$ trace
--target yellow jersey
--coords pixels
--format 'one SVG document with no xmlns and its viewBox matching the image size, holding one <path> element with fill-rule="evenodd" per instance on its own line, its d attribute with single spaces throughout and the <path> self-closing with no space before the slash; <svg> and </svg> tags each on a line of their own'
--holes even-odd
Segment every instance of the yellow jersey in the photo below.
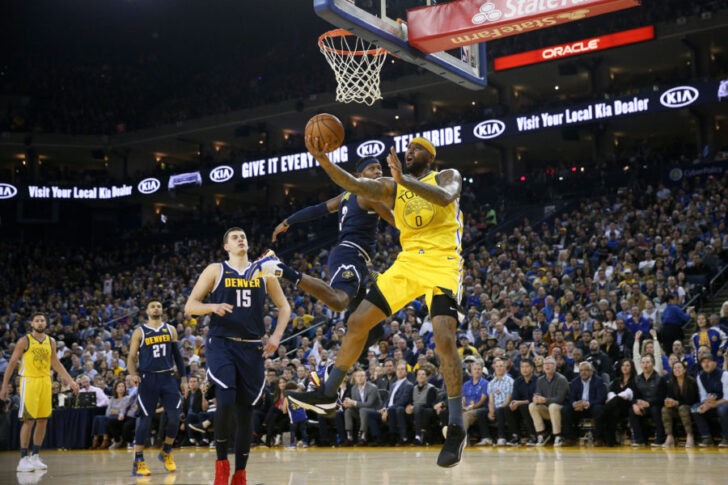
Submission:
<svg viewBox="0 0 728 485">
<path fill-rule="evenodd" d="M 23 354 L 20 375 L 24 377 L 50 377 L 51 365 L 51 355 L 52 349 L 50 341 L 50 337 L 46 335 L 42 342 L 38 340 L 31 334 L 26 335 L 29 343 L 27 349 Z"/>
<path fill-rule="evenodd" d="M 438 206 L 420 197 L 401 185 L 397 184 L 394 207 L 395 226 L 400 232 L 400 244 L 405 252 L 430 251 L 439 251 L 460 254 L 463 228 L 462 215 L 459 206 L 459 198 L 446 206 Z M 420 182 L 437 185 L 438 172 L 433 171 L 419 178 Z"/>
</svg>

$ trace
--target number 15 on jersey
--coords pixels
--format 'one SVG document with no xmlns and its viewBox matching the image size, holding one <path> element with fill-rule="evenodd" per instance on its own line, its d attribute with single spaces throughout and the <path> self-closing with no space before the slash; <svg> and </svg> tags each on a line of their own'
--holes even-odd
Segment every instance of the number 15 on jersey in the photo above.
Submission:
<svg viewBox="0 0 728 485">
<path fill-rule="evenodd" d="M 251 289 L 236 289 L 236 297 L 237 307 L 241 307 L 248 308 L 251 306 Z"/>
</svg>

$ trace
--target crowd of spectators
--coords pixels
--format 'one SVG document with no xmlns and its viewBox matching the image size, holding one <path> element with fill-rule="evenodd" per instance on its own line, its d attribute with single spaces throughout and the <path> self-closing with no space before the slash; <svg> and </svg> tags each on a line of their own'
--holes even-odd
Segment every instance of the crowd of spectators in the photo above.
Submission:
<svg viewBox="0 0 728 485">
<path fill-rule="evenodd" d="M 245 12 L 231 4 L 229 16 L 248 15 L 259 18 L 250 36 L 240 35 L 239 21 L 233 25 L 226 21 L 197 25 L 194 37 L 199 45 L 188 46 L 190 31 L 184 30 L 159 31 L 157 27 L 127 31 L 125 25 L 137 21 L 130 12 L 120 12 L 118 24 L 104 24 L 110 35 L 94 40 L 94 49 L 81 48 L 76 41 L 43 37 L 53 30 L 47 25 L 33 34 L 56 44 L 52 50 L 36 47 L 34 39 L 18 44 L 0 66 L 0 131 L 85 134 L 114 134 L 143 128 L 182 122 L 195 118 L 284 101 L 301 102 L 310 96 L 334 91 L 335 79 L 319 52 L 315 41 L 324 27 L 310 16 L 310 6 L 289 6 L 286 12 L 259 10 Z M 489 58 L 658 22 L 669 22 L 726 9 L 726 0 L 671 1 L 644 0 L 641 7 L 525 34 L 488 42 Z M 384 80 L 424 71 L 404 62 L 388 63 L 382 74 Z M 394 15 L 404 18 L 405 9 L 423 3 L 415 0 L 390 4 Z M 379 10 L 379 2 L 357 1 L 362 8 Z M 266 39 L 261 48 L 250 48 L 253 36 Z M 284 32 L 284 36 L 270 36 L 266 24 Z M 188 5 L 190 17 L 204 15 Z M 97 14 L 77 12 L 82 20 L 86 14 L 95 22 Z M 138 43 L 139 36 L 151 36 L 149 43 Z M 689 72 L 676 72 L 669 75 L 683 79 Z M 66 22 L 80 22 L 75 18 L 60 18 Z M 185 9 L 179 9 L 174 15 L 184 15 Z M 221 42 L 213 43 L 224 32 Z M 82 22 L 76 27 L 86 28 Z"/>
<path fill-rule="evenodd" d="M 679 418 L 692 445 L 692 423 L 698 426 L 698 444 L 711 444 L 711 414 L 721 422 L 723 446 L 728 444 L 728 374 L 721 370 L 726 364 L 728 309 L 717 315 L 696 314 L 689 303 L 728 262 L 726 219 L 728 186 L 725 178 L 694 179 L 669 188 L 659 183 L 615 188 L 613 197 L 583 199 L 576 208 L 534 225 L 527 220 L 507 232 L 496 232 L 487 246 L 483 243 L 484 228 L 496 218 L 495 210 L 478 210 L 464 199 L 464 312 L 457 335 L 464 366 L 463 409 L 472 435 L 480 443 L 543 445 L 549 441 L 548 424 L 558 446 L 572 443 L 578 436 L 576 424 L 585 416 L 595 419 L 594 440 L 614 445 L 618 437 L 614 425 L 628 417 L 634 446 L 646 443 L 645 423 L 656 427 L 654 444 L 675 444 L 674 419 Z M 4 271 L 0 276 L 0 373 L 4 371 L 16 341 L 28 331 L 30 314 L 39 310 L 49 316 L 48 334 L 58 341 L 58 357 L 84 391 L 94 395 L 82 402 L 107 408 L 106 418 L 94 424 L 95 446 L 120 446 L 133 435 L 134 385 L 124 378 L 132 328 L 145 321 L 144 309 L 149 298 L 162 299 L 166 320 L 177 327 L 188 374 L 195 377 L 184 391 L 183 444 L 206 444 L 214 427 L 214 388 L 205 380 L 205 339 L 210 317 L 185 315 L 183 308 L 194 281 L 207 263 L 226 259 L 219 240 L 224 228 L 234 224 L 246 228 L 252 257 L 269 247 L 272 228 L 285 214 L 263 209 L 232 219 L 221 216 L 216 221 L 220 234 L 161 243 L 139 234 L 120 245 L 62 247 L 48 243 L 25 245 L 0 243 Z M 398 444 L 435 442 L 440 438 L 438 422 L 447 423 L 446 397 L 426 305 L 418 298 L 386 320 L 384 338 L 363 353 L 342 395 L 342 407 L 335 419 L 311 422 L 289 409 L 282 393 L 286 388 L 313 386 L 333 361 L 346 329 L 346 312 L 333 312 L 297 287 L 282 284 L 294 312 L 276 356 L 266 361 L 266 391 L 255 413 L 256 442 L 277 445 L 290 424 L 291 444 L 346 445 L 393 441 Z M 280 249 L 305 241 L 309 252 L 284 255 L 285 262 L 313 276 L 326 278 L 327 246 L 316 245 L 318 226 L 295 228 L 280 236 Z M 385 271 L 399 253 L 398 234 L 392 227 L 381 228 L 372 270 Z M 55 406 L 78 405 L 57 380 L 53 384 Z M 265 326 L 274 328 L 278 310 L 266 304 Z M 689 341 L 683 331 L 694 322 L 698 329 Z M 18 406 L 17 388 L 4 410 Z"/>
</svg>

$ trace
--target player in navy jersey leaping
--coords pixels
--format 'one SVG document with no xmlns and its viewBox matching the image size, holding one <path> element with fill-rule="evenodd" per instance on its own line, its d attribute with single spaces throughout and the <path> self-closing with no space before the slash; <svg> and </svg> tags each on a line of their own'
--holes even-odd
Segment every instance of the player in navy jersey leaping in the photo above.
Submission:
<svg viewBox="0 0 728 485">
<path fill-rule="evenodd" d="M 181 395 L 174 369 L 175 365 L 183 384 L 187 382 L 184 361 L 178 346 L 176 328 L 162 321 L 163 308 L 160 300 L 153 300 L 148 303 L 146 312 L 148 317 L 148 322 L 135 329 L 132 334 L 127 366 L 130 377 L 138 387 L 137 398 L 139 406 L 139 414 L 136 424 L 134 444 L 135 457 L 132 472 L 133 476 L 147 476 L 151 474 L 144 460 L 143 453 L 145 443 L 149 434 L 158 403 L 161 399 L 167 418 L 167 424 L 163 448 L 158 457 L 164 464 L 167 471 L 174 472 L 176 468 L 171 451 L 179 426 L 181 407 Z M 139 364 L 137 369 L 137 354 L 139 358 Z"/>
<path fill-rule="evenodd" d="M 331 309 L 340 312 L 351 306 L 355 308 L 359 298 L 363 296 L 368 272 L 367 266 L 375 250 L 379 221 L 380 217 L 394 227 L 393 211 L 382 202 L 372 201 L 348 192 L 344 192 L 338 196 L 320 204 L 302 209 L 288 217 L 275 228 L 272 238 L 274 242 L 279 234 L 286 231 L 291 225 L 306 222 L 338 211 L 338 224 L 339 230 L 338 245 L 331 251 L 328 261 L 328 270 L 331 278 L 329 284 L 322 280 L 299 272 L 279 262 L 278 267 L 282 272 L 282 276 L 300 287 L 308 293 L 319 299 Z M 358 177 L 376 179 L 382 177 L 382 166 L 376 158 L 366 158 L 359 161 L 356 171 Z M 370 333 L 370 340 L 376 340 L 382 333 L 380 327 L 375 327 Z M 368 340 L 366 348 L 374 342 Z"/>
<path fill-rule="evenodd" d="M 248 257 L 248 244 L 245 232 L 241 228 L 233 227 L 226 232 L 223 238 L 223 247 L 229 254 L 227 262 L 209 264 L 200 276 L 189 297 L 185 307 L 185 313 L 195 315 L 212 314 L 206 342 L 207 377 L 216 387 L 217 410 L 215 416 L 215 436 L 217 455 L 214 485 L 228 485 L 230 467 L 227 457 L 227 440 L 237 413 L 237 425 L 235 439 L 235 470 L 230 485 L 246 485 L 246 468 L 252 435 L 253 407 L 260 398 L 264 390 L 264 359 L 275 352 L 290 318 L 291 309 L 276 278 L 254 277 Z M 270 296 L 280 312 L 275 329 L 264 347 L 262 341 L 265 331 L 263 319 L 266 294 Z M 202 303 L 209 294 L 210 303 Z"/>
</svg>

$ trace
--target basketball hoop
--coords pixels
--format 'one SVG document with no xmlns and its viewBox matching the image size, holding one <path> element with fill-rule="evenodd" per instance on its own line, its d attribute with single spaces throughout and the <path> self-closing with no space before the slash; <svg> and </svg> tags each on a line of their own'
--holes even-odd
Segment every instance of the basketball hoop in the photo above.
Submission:
<svg viewBox="0 0 728 485">
<path fill-rule="evenodd" d="M 387 51 L 343 29 L 337 29 L 325 33 L 320 36 L 318 42 L 321 51 L 334 71 L 337 83 L 336 96 L 336 101 L 346 103 L 355 102 L 371 106 L 376 101 L 382 98 L 380 88 L 380 73 L 387 56 Z"/>
</svg>

